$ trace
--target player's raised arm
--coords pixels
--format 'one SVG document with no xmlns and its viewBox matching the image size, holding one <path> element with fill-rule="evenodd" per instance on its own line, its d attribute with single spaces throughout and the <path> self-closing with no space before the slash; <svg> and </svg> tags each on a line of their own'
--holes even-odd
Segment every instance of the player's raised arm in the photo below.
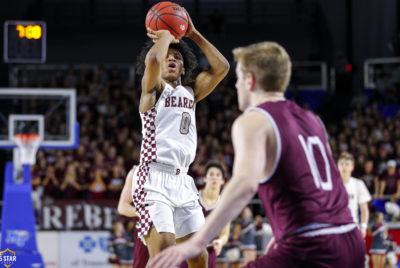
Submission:
<svg viewBox="0 0 400 268">
<path fill-rule="evenodd" d="M 142 94 L 140 103 L 139 108 L 140 112 L 145 112 L 154 105 L 155 99 L 153 95 L 155 89 L 159 89 L 163 87 L 163 81 L 161 75 L 161 65 L 162 61 L 166 58 L 169 46 L 172 43 L 178 43 L 179 41 L 175 39 L 169 31 L 165 30 L 154 31 L 147 27 L 148 34 L 147 32 L 148 37 L 153 40 L 154 44 L 148 52 L 145 59 L 145 68 L 142 80 Z"/>
<path fill-rule="evenodd" d="M 210 69 L 202 72 L 196 77 L 193 88 L 195 93 L 195 99 L 196 103 L 203 99 L 212 92 L 221 80 L 225 77 L 229 70 L 229 64 L 226 58 L 218 51 L 216 47 L 209 42 L 194 26 L 189 14 L 187 13 L 189 23 L 187 32 L 185 36 L 189 38 L 195 42 L 200 48 L 206 57 L 210 65 Z"/>
</svg>

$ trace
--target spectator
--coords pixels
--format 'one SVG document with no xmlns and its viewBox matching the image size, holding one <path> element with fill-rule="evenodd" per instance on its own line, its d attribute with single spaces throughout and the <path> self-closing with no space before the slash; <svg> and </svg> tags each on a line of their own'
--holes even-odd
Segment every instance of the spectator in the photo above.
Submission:
<svg viewBox="0 0 400 268">
<path fill-rule="evenodd" d="M 107 170 L 108 166 L 107 165 L 104 161 L 104 155 L 102 152 L 98 151 L 96 151 L 95 154 L 95 159 L 94 163 L 91 168 L 93 170 L 99 170 L 101 171 L 103 176 L 106 177 L 107 175 Z"/>
<path fill-rule="evenodd" d="M 400 215 L 400 208 L 397 202 L 398 200 L 398 198 L 397 197 L 393 195 L 389 201 L 385 202 L 385 207 L 386 213 L 390 216 L 392 221 L 395 222 L 399 219 Z"/>
<path fill-rule="evenodd" d="M 383 198 L 384 194 L 394 195 L 399 196 L 400 190 L 400 178 L 399 174 L 396 170 L 396 161 L 394 160 L 389 160 L 387 163 L 387 169 L 379 178 L 380 182 L 379 197 Z"/>
<path fill-rule="evenodd" d="M 105 182 L 104 183 L 105 178 L 103 170 L 99 168 L 96 168 L 93 172 L 92 178 L 93 176 L 93 181 L 89 184 L 90 196 L 91 199 L 104 199 L 106 190 L 107 188 Z"/>
<path fill-rule="evenodd" d="M 59 199 L 59 180 L 55 175 L 55 168 L 52 166 L 48 166 L 46 170 L 46 174 L 43 180 L 42 181 L 42 185 L 44 189 L 44 200 L 52 200 L 55 198 Z"/>
<path fill-rule="evenodd" d="M 65 171 L 67 166 L 67 162 L 65 158 L 62 156 L 58 155 L 57 158 L 57 160 L 55 166 L 55 177 L 59 179 L 64 178 Z M 58 151 L 61 152 L 62 154 L 62 151 Z"/>
<path fill-rule="evenodd" d="M 82 186 L 78 183 L 76 169 L 76 167 L 74 163 L 72 163 L 68 165 L 64 179 L 61 185 L 60 184 L 60 188 L 62 195 L 63 199 L 78 199 L 80 196 L 80 191 L 82 190 Z"/>
<path fill-rule="evenodd" d="M 88 183 L 89 179 L 88 170 L 85 166 L 87 165 L 79 163 L 81 164 L 76 164 L 77 166 L 77 180 L 81 188 L 80 193 L 80 197 L 78 198 L 87 199 L 89 198 Z"/>
<path fill-rule="evenodd" d="M 113 268 L 125 268 L 132 267 L 133 260 L 132 253 L 132 249 L 130 246 L 131 241 L 127 237 L 123 223 L 120 221 L 116 221 L 113 226 L 113 232 L 108 242 L 108 249 L 110 253 L 109 262 L 113 264 Z"/>
<path fill-rule="evenodd" d="M 42 205 L 43 193 L 42 178 L 39 176 L 33 174 L 31 182 L 32 186 L 32 194 L 31 192 L 33 202 L 34 210 L 34 211 L 36 218 L 37 223 L 38 223 L 38 219 L 40 219 L 40 214 Z M 32 168 L 33 170 L 33 165 Z"/>
<path fill-rule="evenodd" d="M 364 164 L 363 171 L 360 176 L 360 179 L 364 182 L 368 189 L 370 193 L 374 198 L 378 198 L 379 188 L 379 179 L 378 175 L 374 169 L 374 163 L 373 161 L 369 159 Z"/>
<path fill-rule="evenodd" d="M 38 161 L 36 161 L 40 164 L 34 166 L 33 170 L 32 171 L 32 176 L 33 178 L 36 177 L 42 178 L 45 177 L 46 172 L 48 164 L 45 157 L 40 157 L 40 159 L 38 155 Z M 43 152 L 40 150 L 39 150 L 39 151 Z"/>
<path fill-rule="evenodd" d="M 244 260 L 244 264 L 246 264 L 256 259 L 257 254 L 256 249 L 255 232 L 254 221 L 252 211 L 248 206 L 243 209 L 243 210 L 241 214 L 240 225 L 241 223 L 240 239 L 241 243 L 242 244 L 241 249 L 243 253 Z"/>
<path fill-rule="evenodd" d="M 261 256 L 264 253 L 269 240 L 272 238 L 272 231 L 270 225 L 264 222 L 262 216 L 260 215 L 256 215 L 255 218 L 254 222 L 255 226 L 255 237 L 257 249 L 257 257 L 260 253 Z"/>
<path fill-rule="evenodd" d="M 127 239 L 126 248 L 126 255 L 123 262 L 127 265 L 127 267 L 131 268 L 134 260 L 134 250 L 135 232 L 136 220 L 129 220 L 126 225 L 126 235 Z"/>
<path fill-rule="evenodd" d="M 111 199 L 115 199 L 120 197 L 121 192 L 124 185 L 124 179 L 126 175 L 124 169 L 123 171 L 121 166 L 115 165 L 112 169 L 111 178 L 107 186 L 107 197 Z"/>
<path fill-rule="evenodd" d="M 369 252 L 371 255 L 372 263 L 374 268 L 384 268 L 386 259 L 386 252 L 385 241 L 387 237 L 388 233 L 387 232 L 387 228 L 383 220 L 383 212 L 377 212 L 374 216 L 372 225 L 371 226 L 371 233 L 373 237 L 372 243 Z"/>
<path fill-rule="evenodd" d="M 90 167 L 90 163 L 88 158 L 86 154 L 85 146 L 82 144 L 80 144 L 75 152 L 74 160 L 78 162 L 79 164 L 79 166 L 84 166 L 82 167 L 88 168 Z"/>
</svg>

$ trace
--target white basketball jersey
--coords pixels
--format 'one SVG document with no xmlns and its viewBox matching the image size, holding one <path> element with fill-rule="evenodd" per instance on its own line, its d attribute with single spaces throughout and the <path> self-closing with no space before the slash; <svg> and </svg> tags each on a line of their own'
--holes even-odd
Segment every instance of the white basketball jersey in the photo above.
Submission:
<svg viewBox="0 0 400 268">
<path fill-rule="evenodd" d="M 359 204 L 365 203 L 371 201 L 371 198 L 370 194 L 363 181 L 360 180 L 352 177 L 351 176 L 349 182 L 344 184 L 347 192 L 348 193 L 349 201 L 348 207 L 350 208 L 353 219 L 356 224 L 359 224 Z"/>
<path fill-rule="evenodd" d="M 141 153 L 141 163 L 147 162 L 156 162 L 176 167 L 188 167 L 193 161 L 195 156 L 197 143 L 197 134 L 195 116 L 195 108 L 194 93 L 193 89 L 189 87 L 179 86 L 175 88 L 166 83 L 165 87 L 159 99 L 153 108 L 144 113 L 140 113 L 142 120 L 142 133 L 143 137 Z"/>
</svg>

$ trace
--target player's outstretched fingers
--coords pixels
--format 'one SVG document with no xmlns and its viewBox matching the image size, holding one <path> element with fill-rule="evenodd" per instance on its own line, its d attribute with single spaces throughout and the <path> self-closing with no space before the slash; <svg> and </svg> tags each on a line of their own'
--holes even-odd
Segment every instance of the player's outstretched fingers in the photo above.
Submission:
<svg viewBox="0 0 400 268">
<path fill-rule="evenodd" d="M 160 253 L 155 256 L 149 263 L 149 267 L 156 268 L 170 268 L 175 267 L 181 262 L 176 262 L 179 258 L 179 253 L 173 250 L 166 249 Z"/>
</svg>

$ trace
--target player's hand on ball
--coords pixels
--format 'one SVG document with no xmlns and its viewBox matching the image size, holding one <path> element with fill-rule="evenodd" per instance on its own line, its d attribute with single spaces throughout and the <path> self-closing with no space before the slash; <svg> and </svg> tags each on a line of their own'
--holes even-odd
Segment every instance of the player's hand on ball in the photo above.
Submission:
<svg viewBox="0 0 400 268">
<path fill-rule="evenodd" d="M 188 27 L 187 31 L 185 35 L 185 37 L 191 38 L 191 37 L 196 30 L 196 29 L 189 14 L 186 9 L 184 9 L 186 13 L 188 20 L 189 24 L 188 22 Z"/>
<path fill-rule="evenodd" d="M 155 31 L 148 27 L 147 30 L 147 36 L 152 39 L 155 44 L 159 39 L 160 39 L 163 37 L 169 37 L 171 41 L 169 42 L 172 43 L 179 43 L 179 40 L 175 39 L 173 35 L 167 30 L 161 30 Z"/>
</svg>

